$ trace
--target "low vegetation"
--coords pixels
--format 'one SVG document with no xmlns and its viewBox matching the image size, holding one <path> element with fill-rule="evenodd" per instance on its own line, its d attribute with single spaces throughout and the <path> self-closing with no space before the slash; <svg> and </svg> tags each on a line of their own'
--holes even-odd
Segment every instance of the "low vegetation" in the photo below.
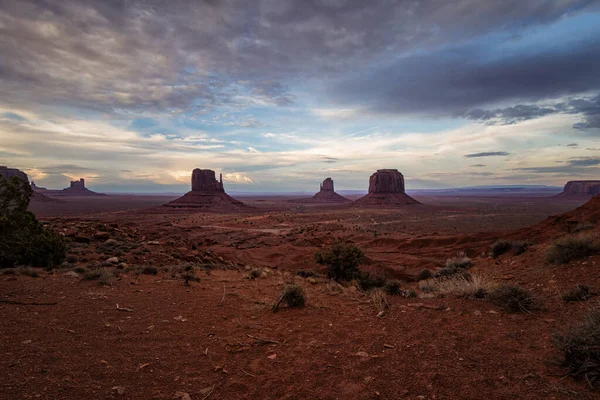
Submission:
<svg viewBox="0 0 600 400">
<path fill-rule="evenodd" d="M 371 300 L 374 305 L 379 313 L 382 313 L 389 309 L 391 306 L 387 297 L 386 293 L 382 289 L 378 289 L 372 291 L 370 295 Z"/>
<path fill-rule="evenodd" d="M 61 264 L 66 259 L 66 246 L 63 238 L 39 222 L 33 214 L 28 209 L 32 193 L 32 189 L 28 182 L 17 177 L 7 180 L 0 175 L 0 268 L 7 268 L 22 265 L 51 268 Z"/>
<path fill-rule="evenodd" d="M 445 266 L 445 268 L 450 269 L 466 269 L 470 268 L 473 264 L 472 260 L 463 253 L 455 257 L 447 259 Z"/>
<path fill-rule="evenodd" d="M 302 287 L 296 284 L 286 284 L 283 289 L 280 297 L 273 307 L 273 311 L 276 312 L 279 308 L 281 304 L 286 304 L 290 308 L 303 308 L 306 303 L 306 297 L 304 291 Z"/>
<path fill-rule="evenodd" d="M 513 251 L 515 255 L 519 255 L 523 253 L 527 250 L 529 246 L 528 246 L 527 242 L 521 241 L 515 241 L 499 240 L 492 245 L 491 251 L 494 258 L 496 258 L 507 252 L 511 250 Z"/>
<path fill-rule="evenodd" d="M 600 309 L 594 308 L 584 318 L 583 322 L 571 328 L 563 335 L 559 335 L 555 336 L 556 342 L 563 354 L 562 365 L 570 370 L 570 374 L 576 378 L 583 379 L 592 387 L 596 389 L 600 387 Z"/>
<path fill-rule="evenodd" d="M 360 266 L 364 261 L 365 257 L 363 251 L 357 246 L 338 240 L 336 240 L 330 247 L 316 253 L 315 256 L 316 263 L 327 266 L 327 273 L 328 277 L 337 281 L 350 281 L 360 276 Z"/>
<path fill-rule="evenodd" d="M 424 269 L 420 271 L 420 272 L 417 276 L 417 280 L 420 281 L 429 279 L 433 278 L 433 273 L 428 269 Z"/>
<path fill-rule="evenodd" d="M 595 242 L 593 237 L 581 235 L 577 236 L 571 235 L 556 240 L 547 251 L 546 256 L 546 262 L 553 264 L 565 264 L 575 260 L 578 260 L 597 253 L 600 249 L 600 246 Z"/>
<path fill-rule="evenodd" d="M 98 281 L 99 284 L 105 286 L 112 286 L 114 283 L 114 275 L 110 273 L 110 272 L 103 268 L 96 268 L 98 269 L 89 270 L 83 274 L 83 279 L 87 281 Z"/>
<path fill-rule="evenodd" d="M 588 286 L 580 284 L 575 288 L 564 294 L 561 298 L 566 302 L 576 302 L 589 300 L 593 295 L 593 294 Z"/>
<path fill-rule="evenodd" d="M 319 276 L 320 275 L 316 272 L 311 270 L 298 270 L 296 273 L 296 275 L 304 278 L 314 278 Z"/>
<path fill-rule="evenodd" d="M 454 295 L 458 297 L 473 298 L 481 299 L 487 297 L 489 293 L 495 289 L 496 283 L 488 279 L 482 275 L 469 275 L 467 276 L 458 274 L 446 278 L 424 281 L 420 283 L 421 289 L 425 292 L 436 293 L 442 295 Z"/>
<path fill-rule="evenodd" d="M 492 303 L 503 308 L 506 312 L 520 312 L 527 313 L 539 309 L 540 305 L 538 301 L 530 291 L 517 285 L 512 285 L 504 284 L 497 287 L 489 293 L 488 298 Z"/>
</svg>

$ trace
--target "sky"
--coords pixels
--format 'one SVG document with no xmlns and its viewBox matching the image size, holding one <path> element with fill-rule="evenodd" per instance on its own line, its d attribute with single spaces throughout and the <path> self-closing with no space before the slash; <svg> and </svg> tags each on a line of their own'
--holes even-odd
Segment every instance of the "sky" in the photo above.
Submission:
<svg viewBox="0 0 600 400">
<path fill-rule="evenodd" d="M 41 187 L 64 188 L 72 180 L 84 177 L 90 189 L 107 192 L 184 192 L 189 190 L 192 168 L 207 168 L 223 174 L 225 190 L 252 192 L 318 191 L 320 181 L 332 176 L 337 190 L 367 190 L 369 176 L 379 168 L 396 168 L 405 175 L 407 190 L 487 185 L 534 184 L 561 186 L 572 179 L 600 179 L 600 1 L 572 0 L 439 1 L 435 0 L 207 0 L 203 1 L 179 0 L 0 0 L 0 165 L 22 169 Z"/>
</svg>

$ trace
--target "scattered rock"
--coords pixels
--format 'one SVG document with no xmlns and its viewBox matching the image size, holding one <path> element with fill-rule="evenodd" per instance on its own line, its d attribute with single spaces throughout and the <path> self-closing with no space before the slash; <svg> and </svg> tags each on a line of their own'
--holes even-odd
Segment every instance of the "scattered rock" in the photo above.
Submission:
<svg viewBox="0 0 600 400">
<path fill-rule="evenodd" d="M 119 263 L 119 259 L 116 257 L 111 257 L 107 259 L 106 262 L 112 264 L 117 264 Z"/>
<path fill-rule="evenodd" d="M 117 240 L 113 239 L 109 239 L 104 242 L 104 245 L 109 246 L 113 246 L 118 244 Z"/>
<path fill-rule="evenodd" d="M 95 239 L 102 240 L 108 239 L 110 238 L 110 234 L 109 232 L 99 231 L 97 232 L 95 232 L 94 237 Z"/>
<path fill-rule="evenodd" d="M 26 340 L 21 342 L 23 343 L 21 344 L 31 344 L 32 342 L 32 340 Z"/>
<path fill-rule="evenodd" d="M 160 242 L 158 241 L 148 241 L 147 244 L 150 245 L 157 246 L 155 245 L 160 245 Z"/>
<path fill-rule="evenodd" d="M 89 237 L 82 235 L 76 235 L 74 238 L 75 242 L 80 243 L 90 243 L 91 239 Z"/>
<path fill-rule="evenodd" d="M 111 389 L 115 391 L 119 395 L 123 395 L 125 391 L 125 387 L 121 386 L 116 386 Z"/>
<path fill-rule="evenodd" d="M 74 271 L 69 271 L 65 273 L 64 276 L 76 278 L 80 278 L 80 274 L 79 274 Z"/>
<path fill-rule="evenodd" d="M 191 398 L 189 394 L 185 392 L 176 392 L 173 398 L 175 399 L 182 400 L 191 400 Z"/>
<path fill-rule="evenodd" d="M 360 351 L 356 353 L 356 356 L 366 358 L 370 357 L 368 353 L 363 351 Z"/>
</svg>

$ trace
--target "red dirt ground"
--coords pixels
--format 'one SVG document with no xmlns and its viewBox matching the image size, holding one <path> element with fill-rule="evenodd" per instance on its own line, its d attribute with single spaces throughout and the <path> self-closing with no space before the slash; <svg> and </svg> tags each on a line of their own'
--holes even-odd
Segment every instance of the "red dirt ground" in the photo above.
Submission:
<svg viewBox="0 0 600 400">
<path fill-rule="evenodd" d="M 245 213 L 221 214 L 153 207 L 158 200 L 122 197 L 92 204 L 89 198 L 34 206 L 34 210 L 55 229 L 73 238 L 90 238 L 90 243 L 73 243 L 70 252 L 80 267 L 100 264 L 113 255 L 131 265 L 155 265 L 160 271 L 155 277 L 124 268 L 112 287 L 65 274 L 72 268 L 61 268 L 34 278 L 22 275 L 0 275 L 0 376 L 0 399 L 173 399 L 178 392 L 190 394 L 191 399 L 576 399 L 599 397 L 583 383 L 571 380 L 557 363 L 559 355 L 551 336 L 576 322 L 592 303 L 563 303 L 559 295 L 581 283 L 599 287 L 598 256 L 561 266 L 548 266 L 542 257 L 551 239 L 567 232 L 574 223 L 597 218 L 600 200 L 567 216 L 546 219 L 582 205 L 557 199 L 416 197 L 426 205 L 391 210 L 291 204 L 284 198 L 239 198 L 256 209 Z M 352 286 L 344 287 L 323 278 L 305 279 L 293 275 L 297 269 L 323 270 L 314 261 L 313 254 L 336 237 L 361 245 L 370 261 L 364 268 L 407 280 L 404 287 L 418 290 L 418 284 L 410 281 L 422 268 L 439 269 L 447 258 L 464 251 L 476 264 L 471 270 L 498 281 L 519 284 L 533 291 L 544 302 L 545 309 L 528 314 L 510 314 L 485 301 L 431 296 L 419 292 L 420 298 L 390 297 L 391 308 L 380 318 L 371 297 Z M 284 308 L 275 314 L 270 310 L 285 282 L 297 282 L 307 291 L 307 308 L 296 310 Z M 528 240 L 533 244 L 523 255 L 506 254 L 495 260 L 489 256 L 490 244 L 503 237 Z M 203 267 L 199 282 L 186 287 L 181 278 L 173 278 L 168 268 L 186 261 Z M 119 245 L 109 250 L 93 235 L 98 231 L 107 232 Z M 263 267 L 263 276 L 249 281 L 248 269 Z M 50 305 L 8 305 L 5 301 L 54 303 Z"/>
</svg>

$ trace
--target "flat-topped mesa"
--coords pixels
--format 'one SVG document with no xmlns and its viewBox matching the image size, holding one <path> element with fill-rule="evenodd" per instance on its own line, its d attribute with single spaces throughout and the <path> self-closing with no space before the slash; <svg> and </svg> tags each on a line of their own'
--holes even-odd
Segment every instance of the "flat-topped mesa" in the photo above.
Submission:
<svg viewBox="0 0 600 400">
<path fill-rule="evenodd" d="M 225 193 L 221 173 L 219 182 L 216 179 L 216 175 L 214 171 L 209 169 L 195 169 L 192 171 L 191 184 L 191 191 L 187 193 L 183 196 L 166 204 L 165 207 L 182 208 L 202 208 L 229 211 L 248 208 L 245 204 L 231 197 Z"/>
<path fill-rule="evenodd" d="M 405 184 L 403 175 L 396 169 L 381 169 L 370 176 L 369 183 L 369 193 L 405 193 Z"/>
<path fill-rule="evenodd" d="M 193 192 L 202 191 L 213 191 L 224 192 L 224 189 L 222 179 L 222 174 L 220 174 L 220 180 L 218 181 L 216 180 L 216 176 L 214 171 L 209 169 L 194 169 L 192 173 L 191 184 Z"/>
<path fill-rule="evenodd" d="M 559 194 L 559 196 L 564 197 L 587 197 L 596 195 L 600 193 L 600 180 L 580 180 L 578 181 L 570 181 L 565 185 L 563 193 Z"/>
<path fill-rule="evenodd" d="M 405 193 L 405 184 L 403 175 L 396 169 L 381 169 L 370 176 L 369 183 L 369 190 L 367 195 L 355 201 L 355 206 L 400 206 L 416 204 L 421 204 Z"/>
</svg>

